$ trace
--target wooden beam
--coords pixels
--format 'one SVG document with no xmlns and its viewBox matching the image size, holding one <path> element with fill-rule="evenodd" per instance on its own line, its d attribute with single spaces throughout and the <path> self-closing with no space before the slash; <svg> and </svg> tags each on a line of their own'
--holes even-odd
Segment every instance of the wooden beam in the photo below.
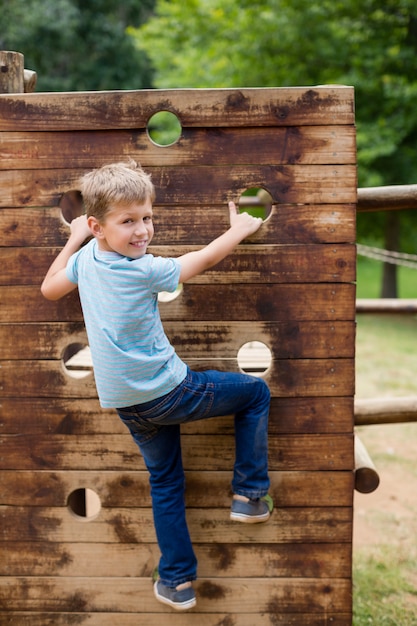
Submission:
<svg viewBox="0 0 417 626">
<path fill-rule="evenodd" d="M 24 92 L 27 93 L 31 93 L 35 91 L 37 80 L 37 73 L 34 71 L 26 69 L 24 69 Z"/>
<path fill-rule="evenodd" d="M 417 208 L 417 184 L 411 185 L 400 185 L 362 188 L 358 189 L 358 197 L 357 208 L 358 212 L 364 212 L 388 210 L 394 210 L 413 209 Z"/>
<path fill-rule="evenodd" d="M 417 396 L 410 396 L 408 397 L 390 397 L 366 399 L 356 399 L 354 404 L 355 426 L 411 422 L 417 422 Z"/>
<path fill-rule="evenodd" d="M 407 313 L 415 314 L 417 311 L 417 299 L 386 298 L 382 298 L 380 299 L 377 298 L 373 299 L 356 299 L 356 313 L 400 313 L 402 314 Z"/>
</svg>

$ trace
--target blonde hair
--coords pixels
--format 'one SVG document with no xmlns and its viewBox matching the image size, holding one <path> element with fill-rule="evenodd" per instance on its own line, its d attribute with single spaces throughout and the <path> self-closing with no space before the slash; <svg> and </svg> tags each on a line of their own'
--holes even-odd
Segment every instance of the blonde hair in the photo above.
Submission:
<svg viewBox="0 0 417 626">
<path fill-rule="evenodd" d="M 81 178 L 80 187 L 85 209 L 88 217 L 93 216 L 100 222 L 104 222 L 107 214 L 113 205 L 123 203 L 131 204 L 135 202 L 144 203 L 149 197 L 153 203 L 155 196 L 155 190 L 150 176 L 134 160 L 127 162 L 122 162 L 105 165 L 88 173 Z"/>
</svg>

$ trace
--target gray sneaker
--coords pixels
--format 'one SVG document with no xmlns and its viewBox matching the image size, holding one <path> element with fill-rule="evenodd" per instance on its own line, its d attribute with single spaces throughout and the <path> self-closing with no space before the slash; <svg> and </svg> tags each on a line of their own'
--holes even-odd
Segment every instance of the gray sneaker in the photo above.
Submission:
<svg viewBox="0 0 417 626">
<path fill-rule="evenodd" d="M 154 584 L 154 595 L 159 602 L 166 604 L 177 610 L 188 610 L 196 605 L 196 601 L 195 592 L 192 586 L 187 587 L 179 590 L 176 588 L 171 588 L 165 585 L 158 579 Z"/>
<path fill-rule="evenodd" d="M 262 498 L 254 500 L 248 499 L 245 501 L 237 499 L 233 499 L 232 502 L 230 517 L 231 520 L 246 523 L 258 523 L 265 522 L 268 520 L 273 509 L 273 502 L 271 496 L 268 495 Z"/>
</svg>

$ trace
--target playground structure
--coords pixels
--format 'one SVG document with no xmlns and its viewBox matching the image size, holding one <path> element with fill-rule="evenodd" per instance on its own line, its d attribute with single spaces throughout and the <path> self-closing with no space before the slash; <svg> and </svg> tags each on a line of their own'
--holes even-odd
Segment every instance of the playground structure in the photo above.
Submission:
<svg viewBox="0 0 417 626">
<path fill-rule="evenodd" d="M 126 91 L 54 94 L 14 93 L 0 95 L 0 166 L 1 298 L 0 315 L 2 439 L 0 469 L 2 528 L 0 555 L 0 622 L 31 626 L 86 624 L 93 626 L 187 626 L 193 624 L 235 626 L 349 626 L 351 622 L 354 445 L 355 235 L 357 191 L 353 88 L 324 86 L 312 88 Z M 191 367 L 239 370 L 238 350 L 247 342 L 260 341 L 271 350 L 271 363 L 262 374 L 272 390 L 270 426 L 270 472 L 276 509 L 268 524 L 250 527 L 229 522 L 231 468 L 234 455 L 232 415 L 183 428 L 183 452 L 187 478 L 187 505 L 190 530 L 199 560 L 196 609 L 180 615 L 154 601 L 151 577 L 158 558 L 151 513 L 147 474 L 136 448 L 114 412 L 99 408 L 92 373 L 75 378 L 68 365 L 70 357 L 88 344 L 76 292 L 58 302 L 47 302 L 38 287 L 53 257 L 66 240 L 70 210 L 77 210 L 77 181 L 81 174 L 101 164 L 129 158 L 137 159 L 152 176 L 157 190 L 154 253 L 175 256 L 209 241 L 227 227 L 227 200 L 238 200 L 248 190 L 267 190 L 273 202 L 262 228 L 225 261 L 183 287 L 174 300 L 159 303 L 165 327 L 179 354 Z M 183 130 L 173 145 L 158 146 L 149 138 L 148 121 L 160 110 L 176 114 Z"/>
</svg>

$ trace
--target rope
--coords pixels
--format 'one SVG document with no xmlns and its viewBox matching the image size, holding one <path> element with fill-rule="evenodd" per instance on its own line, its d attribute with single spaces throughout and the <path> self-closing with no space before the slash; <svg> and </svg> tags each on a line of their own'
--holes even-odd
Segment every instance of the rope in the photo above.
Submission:
<svg viewBox="0 0 417 626">
<path fill-rule="evenodd" d="M 387 263 L 408 267 L 413 269 L 417 269 L 417 255 L 416 255 L 381 249 L 361 244 L 357 244 L 357 251 L 359 255 L 364 256 Z"/>
</svg>

